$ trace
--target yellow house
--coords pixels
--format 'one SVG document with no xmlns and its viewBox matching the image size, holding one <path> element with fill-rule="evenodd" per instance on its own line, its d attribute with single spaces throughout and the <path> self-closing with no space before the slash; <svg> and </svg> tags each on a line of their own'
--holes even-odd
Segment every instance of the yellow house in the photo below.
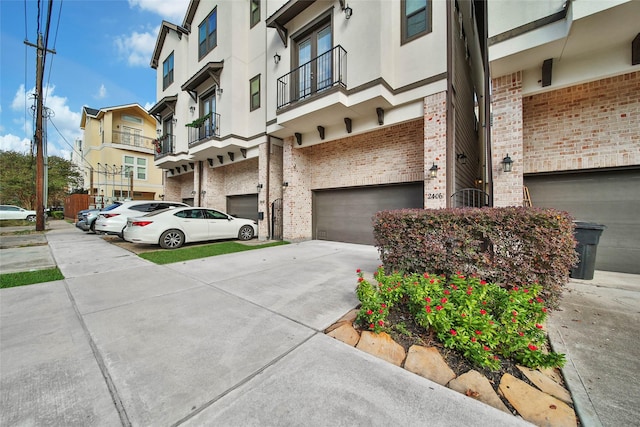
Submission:
<svg viewBox="0 0 640 427">
<path fill-rule="evenodd" d="M 80 127 L 83 131 L 83 138 L 79 145 L 81 152 L 78 166 L 84 171 L 85 185 L 91 198 L 89 204 L 99 208 L 107 206 L 117 200 L 157 200 L 163 198 L 163 172 L 154 166 L 154 157 L 157 153 L 156 120 L 144 108 L 137 104 L 124 105 L 99 109 L 83 107 Z"/>
</svg>

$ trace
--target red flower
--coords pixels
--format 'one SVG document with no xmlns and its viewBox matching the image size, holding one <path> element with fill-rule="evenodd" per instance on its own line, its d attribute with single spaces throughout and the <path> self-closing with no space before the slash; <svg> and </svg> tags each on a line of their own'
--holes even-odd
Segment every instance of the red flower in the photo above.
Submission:
<svg viewBox="0 0 640 427">
<path fill-rule="evenodd" d="M 517 321 L 515 317 L 513 317 L 512 320 L 513 323 L 516 323 Z"/>
<path fill-rule="evenodd" d="M 513 309 L 512 314 L 513 316 L 517 316 L 518 314 L 518 312 L 514 310 Z"/>
<path fill-rule="evenodd" d="M 356 273 L 360 273 L 361 271 L 362 270 L 358 268 L 356 271 Z"/>
<path fill-rule="evenodd" d="M 432 311 L 431 307 L 429 306 L 425 306 L 425 309 L 427 313 L 431 313 Z"/>
<path fill-rule="evenodd" d="M 465 313 L 461 313 L 461 317 L 464 317 L 462 318 L 466 317 L 466 314 Z"/>
<path fill-rule="evenodd" d="M 441 305 L 437 305 L 436 308 L 437 311 L 439 311 L 443 309 L 443 307 Z"/>
<path fill-rule="evenodd" d="M 541 311 L 546 313 L 547 312 L 547 308 L 545 307 L 544 307 L 540 310 L 543 310 Z"/>
<path fill-rule="evenodd" d="M 430 277 L 428 273 L 424 273 L 423 276 L 425 278 L 429 278 Z"/>
<path fill-rule="evenodd" d="M 484 280 L 481 280 L 480 283 L 481 285 L 485 285 L 488 283 Z"/>
<path fill-rule="evenodd" d="M 450 291 L 448 290 L 444 290 L 444 294 L 446 295 L 450 295 Z"/>
<path fill-rule="evenodd" d="M 372 322 L 369 326 L 370 329 L 374 329 L 375 326 Z"/>
<path fill-rule="evenodd" d="M 536 328 L 541 329 L 544 327 L 540 324 L 536 324 L 536 326 L 535 324 Z"/>
<path fill-rule="evenodd" d="M 484 305 L 487 305 L 487 302 L 486 301 L 482 301 L 483 306 Z"/>
<path fill-rule="evenodd" d="M 451 284 L 451 288 L 455 290 L 456 290 L 460 289 L 454 284 Z"/>
<path fill-rule="evenodd" d="M 482 309 L 481 308 L 480 313 L 481 315 L 485 315 L 487 314 L 486 310 Z"/>
<path fill-rule="evenodd" d="M 370 308 L 367 312 L 367 315 L 372 315 L 373 313 L 373 312 Z"/>
<path fill-rule="evenodd" d="M 539 297 L 537 297 L 536 300 L 538 303 L 542 303 L 544 301 Z"/>
<path fill-rule="evenodd" d="M 471 340 L 472 342 L 476 342 L 478 340 L 474 337 L 472 337 Z"/>
<path fill-rule="evenodd" d="M 490 325 L 494 325 L 494 321 L 491 321 L 490 319 L 489 323 Z"/>
<path fill-rule="evenodd" d="M 519 336 L 522 336 L 520 337 L 524 336 L 524 332 L 520 331 L 519 333 L 518 331 Z"/>
<path fill-rule="evenodd" d="M 384 325 L 384 321 L 383 320 L 379 320 L 378 323 L 381 327 L 382 326 Z"/>
<path fill-rule="evenodd" d="M 435 279 L 431 279 L 430 282 L 430 284 L 434 284 L 435 283 Z"/>
<path fill-rule="evenodd" d="M 359 277 L 358 280 L 358 282 L 362 282 L 365 280 L 361 277 Z"/>
<path fill-rule="evenodd" d="M 488 346 L 484 346 L 483 349 L 486 351 L 490 351 L 490 348 Z"/>
<path fill-rule="evenodd" d="M 456 334 L 457 336 L 457 332 L 453 329 L 450 330 L 451 335 L 455 336 Z"/>
<path fill-rule="evenodd" d="M 467 295 L 471 295 L 472 294 L 472 290 L 468 290 L 466 291 Z"/>
<path fill-rule="evenodd" d="M 431 302 L 431 298 L 429 297 L 425 297 L 425 301 L 430 303 Z"/>
<path fill-rule="evenodd" d="M 381 306 L 382 308 L 386 308 L 388 306 L 384 303 L 382 303 Z"/>
<path fill-rule="evenodd" d="M 441 300 L 442 303 L 444 304 L 448 301 L 446 297 L 443 297 Z"/>
<path fill-rule="evenodd" d="M 383 314 L 384 312 L 383 308 L 382 310 L 381 308 L 379 311 L 380 314 Z"/>
<path fill-rule="evenodd" d="M 499 357 L 496 355 L 493 356 L 494 360 L 499 360 Z"/>
<path fill-rule="evenodd" d="M 479 330 L 477 330 L 476 329 L 475 334 L 480 335 L 483 333 Z"/>
<path fill-rule="evenodd" d="M 518 291 L 519 289 L 516 285 L 514 288 L 513 286 L 513 291 Z"/>
<path fill-rule="evenodd" d="M 523 289 L 524 294 L 525 293 L 528 293 L 530 291 L 527 289 Z"/>
<path fill-rule="evenodd" d="M 533 345 L 534 344 L 529 344 L 528 348 L 532 351 L 534 351 L 538 350 L 537 346 Z"/>
</svg>

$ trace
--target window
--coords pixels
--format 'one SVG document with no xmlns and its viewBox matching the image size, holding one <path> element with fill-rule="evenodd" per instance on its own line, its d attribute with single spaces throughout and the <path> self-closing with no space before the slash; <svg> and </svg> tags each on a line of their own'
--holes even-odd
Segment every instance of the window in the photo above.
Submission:
<svg viewBox="0 0 640 427">
<path fill-rule="evenodd" d="M 431 31 L 431 12 L 430 14 L 431 1 L 427 0 L 401 0 L 401 16 L 402 20 L 401 25 L 402 38 L 401 43 L 403 44 L 413 40 Z"/>
<path fill-rule="evenodd" d="M 203 22 L 199 27 L 199 59 L 201 59 L 209 52 L 217 46 L 217 9 L 214 9 L 208 17 Z"/>
<path fill-rule="evenodd" d="M 165 89 L 174 82 L 174 53 L 172 52 L 169 56 L 163 63 L 163 89 Z"/>
<path fill-rule="evenodd" d="M 134 177 L 139 180 L 146 180 L 147 160 L 146 158 L 142 158 L 131 156 L 124 156 L 124 172 L 125 176 L 129 176 L 130 172 L 133 172 Z"/>
<path fill-rule="evenodd" d="M 250 80 L 250 110 L 252 111 L 260 108 L 260 74 Z"/>
<path fill-rule="evenodd" d="M 251 28 L 257 24 L 260 20 L 260 0 L 250 0 L 250 26 Z"/>
<path fill-rule="evenodd" d="M 216 122 L 217 118 L 216 113 L 216 89 L 215 86 L 211 93 L 201 98 L 200 103 L 201 110 L 200 114 L 200 118 L 207 117 L 202 126 L 198 128 L 199 135 L 198 136 L 198 140 L 211 137 L 218 135 L 217 129 L 218 123 Z"/>
<path fill-rule="evenodd" d="M 295 89 L 298 92 L 292 97 L 297 100 L 304 98 L 324 89 L 331 87 L 332 83 L 332 30 L 330 21 L 323 20 L 321 23 L 305 32 L 300 36 L 296 38 L 296 62 L 298 69 L 296 76 L 297 81 Z"/>
<path fill-rule="evenodd" d="M 125 121 L 135 123 L 142 125 L 143 123 L 143 122 L 142 118 L 134 116 L 126 115 L 126 114 L 121 116 L 122 120 Z"/>
</svg>

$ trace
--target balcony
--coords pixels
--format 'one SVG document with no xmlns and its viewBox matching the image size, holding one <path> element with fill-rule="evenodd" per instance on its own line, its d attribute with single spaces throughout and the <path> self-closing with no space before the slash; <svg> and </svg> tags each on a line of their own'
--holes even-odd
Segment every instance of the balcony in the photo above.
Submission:
<svg viewBox="0 0 640 427">
<path fill-rule="evenodd" d="M 346 80 L 347 52 L 339 45 L 306 63 L 301 65 L 289 73 L 279 78 L 277 82 L 277 109 L 282 109 L 302 100 L 313 97 L 333 87 L 339 87 L 346 88 Z"/>
<path fill-rule="evenodd" d="M 156 159 L 167 155 L 171 155 L 175 153 L 175 136 L 171 134 L 166 134 L 153 141 L 155 156 Z"/>
<path fill-rule="evenodd" d="M 202 142 L 220 136 L 220 131 L 219 127 L 220 121 L 220 115 L 216 113 L 210 114 L 196 120 L 187 126 L 189 127 L 188 134 L 188 140 L 189 148 Z"/>
<path fill-rule="evenodd" d="M 142 149 L 153 150 L 154 148 L 153 144 L 154 138 L 146 137 L 141 135 L 128 132 L 116 131 L 112 131 L 112 143 L 125 145 L 133 148 Z"/>
</svg>

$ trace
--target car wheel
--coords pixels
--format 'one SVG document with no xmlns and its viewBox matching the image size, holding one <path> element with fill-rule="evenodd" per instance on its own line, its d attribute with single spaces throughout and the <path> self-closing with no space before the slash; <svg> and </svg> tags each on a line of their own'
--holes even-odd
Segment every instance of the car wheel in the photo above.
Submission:
<svg viewBox="0 0 640 427">
<path fill-rule="evenodd" d="M 95 221 L 93 221 L 90 225 L 89 230 L 90 228 L 90 231 L 95 233 Z"/>
<path fill-rule="evenodd" d="M 254 232 L 253 227 L 252 227 L 248 225 L 245 225 L 240 228 L 238 236 L 239 240 L 248 241 L 246 240 L 251 240 L 254 236 Z"/>
<path fill-rule="evenodd" d="M 27 221 L 34 222 L 36 221 L 36 216 L 34 215 L 28 215 L 26 219 Z"/>
<path fill-rule="evenodd" d="M 160 236 L 159 245 L 164 249 L 175 249 L 181 247 L 184 243 L 185 238 L 184 233 L 178 230 L 167 230 Z"/>
</svg>

